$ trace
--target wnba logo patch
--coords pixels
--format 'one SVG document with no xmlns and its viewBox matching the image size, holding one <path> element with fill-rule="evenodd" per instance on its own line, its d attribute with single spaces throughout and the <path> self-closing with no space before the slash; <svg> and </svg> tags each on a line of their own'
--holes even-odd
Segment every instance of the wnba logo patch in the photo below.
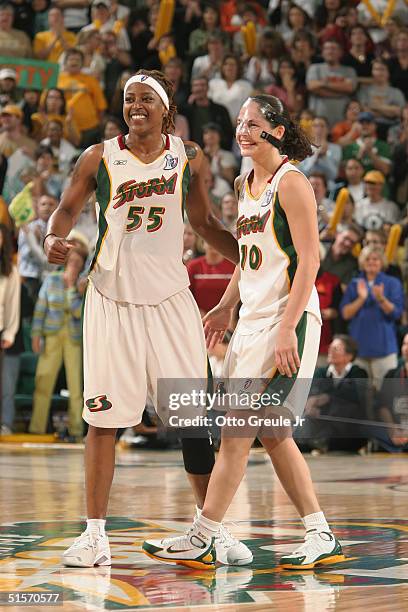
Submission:
<svg viewBox="0 0 408 612">
<path fill-rule="evenodd" d="M 108 400 L 106 395 L 99 395 L 95 397 L 86 400 L 85 404 L 88 409 L 92 412 L 104 411 L 109 409 L 112 407 L 112 403 Z"/>
</svg>

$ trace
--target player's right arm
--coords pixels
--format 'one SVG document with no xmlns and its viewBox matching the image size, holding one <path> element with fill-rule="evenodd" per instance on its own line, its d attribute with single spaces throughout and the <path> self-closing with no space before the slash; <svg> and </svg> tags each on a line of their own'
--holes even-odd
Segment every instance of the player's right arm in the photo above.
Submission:
<svg viewBox="0 0 408 612">
<path fill-rule="evenodd" d="M 233 311 L 240 298 L 239 289 L 240 269 L 239 265 L 237 265 L 229 283 L 219 303 L 203 317 L 204 331 L 208 348 L 213 348 L 217 343 L 222 342 L 224 336 L 230 324 Z"/>
<path fill-rule="evenodd" d="M 103 144 L 98 144 L 90 147 L 81 155 L 76 164 L 69 184 L 63 194 L 58 207 L 51 216 L 47 228 L 47 235 L 43 245 L 49 263 L 63 264 L 72 245 L 65 239 L 75 224 L 84 205 L 96 188 L 96 178 L 103 151 Z"/>
</svg>

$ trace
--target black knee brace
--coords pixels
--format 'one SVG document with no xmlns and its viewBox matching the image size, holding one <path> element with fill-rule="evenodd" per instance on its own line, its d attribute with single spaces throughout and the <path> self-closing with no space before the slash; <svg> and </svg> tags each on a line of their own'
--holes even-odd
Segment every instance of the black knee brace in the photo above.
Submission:
<svg viewBox="0 0 408 612">
<path fill-rule="evenodd" d="M 181 437 L 182 449 L 184 465 L 186 472 L 195 475 L 203 475 L 211 473 L 215 462 L 214 448 L 211 443 L 209 435 L 206 437 L 197 437 L 193 438 Z"/>
</svg>

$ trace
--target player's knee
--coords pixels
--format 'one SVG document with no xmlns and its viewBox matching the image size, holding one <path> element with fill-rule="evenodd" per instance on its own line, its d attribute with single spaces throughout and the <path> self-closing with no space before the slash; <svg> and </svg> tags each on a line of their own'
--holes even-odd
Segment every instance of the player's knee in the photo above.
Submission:
<svg viewBox="0 0 408 612">
<path fill-rule="evenodd" d="M 245 460 L 247 459 L 249 454 L 252 443 L 252 441 L 245 439 L 234 437 L 224 437 L 221 442 L 220 453 L 220 457 L 224 457 L 229 462 L 235 462 Z"/>
<path fill-rule="evenodd" d="M 207 437 L 195 438 L 181 438 L 184 464 L 186 472 L 195 475 L 203 475 L 211 473 L 215 462 L 214 449 L 207 434 Z"/>
</svg>

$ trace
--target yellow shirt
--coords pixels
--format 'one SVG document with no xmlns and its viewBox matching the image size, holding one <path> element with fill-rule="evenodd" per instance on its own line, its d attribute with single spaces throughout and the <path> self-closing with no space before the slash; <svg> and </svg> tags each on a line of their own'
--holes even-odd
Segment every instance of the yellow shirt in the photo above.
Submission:
<svg viewBox="0 0 408 612">
<path fill-rule="evenodd" d="M 50 31 L 44 31 L 36 34 L 33 44 L 34 57 L 45 60 L 43 61 L 58 62 L 59 58 L 64 51 L 65 50 L 60 40 L 57 41 L 47 56 L 41 58 L 40 53 L 48 48 L 56 38 L 55 32 Z M 68 47 L 70 48 L 76 46 L 77 36 L 73 33 L 64 29 L 62 37 Z"/>
<path fill-rule="evenodd" d="M 66 100 L 69 109 L 72 109 L 76 125 L 81 132 L 87 130 L 97 127 L 100 123 L 99 113 L 105 111 L 107 107 L 106 99 L 97 79 L 93 76 L 81 73 L 71 75 L 65 72 L 59 74 L 58 83 L 58 87 L 64 90 Z"/>
</svg>

